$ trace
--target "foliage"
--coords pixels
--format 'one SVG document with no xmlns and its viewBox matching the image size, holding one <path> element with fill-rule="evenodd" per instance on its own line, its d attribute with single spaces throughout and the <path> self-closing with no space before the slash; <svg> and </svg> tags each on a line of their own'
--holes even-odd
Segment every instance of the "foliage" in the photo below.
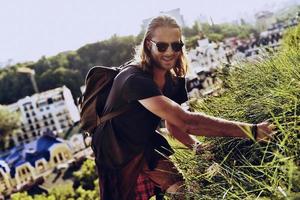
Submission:
<svg viewBox="0 0 300 200">
<path fill-rule="evenodd" d="M 300 50 L 300 25 L 299 25 L 295 28 L 290 28 L 285 34 L 286 36 L 284 37 L 282 46 L 284 51 L 292 51 L 294 50 L 299 52 Z"/>
<path fill-rule="evenodd" d="M 96 65 L 115 66 L 120 65 L 129 60 L 133 57 L 135 46 L 141 43 L 145 31 L 141 31 L 137 36 L 125 36 L 121 37 L 116 35 L 112 36 L 110 39 L 86 45 L 74 51 L 63 52 L 51 57 L 42 57 L 36 62 L 20 63 L 5 69 L 0 70 L 0 104 L 8 104 L 13 103 L 26 96 L 31 96 L 34 92 L 32 84 L 28 75 L 18 73 L 17 70 L 20 67 L 26 67 L 35 70 L 35 78 L 40 92 L 48 90 L 65 85 L 70 89 L 75 99 L 81 95 L 80 88 L 84 83 L 84 79 L 86 74 L 91 67 Z M 220 41 L 227 37 L 235 36 L 244 38 L 255 30 L 250 25 L 244 24 L 240 25 L 228 24 L 211 25 L 207 24 L 200 24 L 196 21 L 192 27 L 183 27 L 183 34 L 185 37 L 185 47 L 188 49 L 196 48 L 198 39 L 202 39 L 205 35 L 211 40 L 216 41 Z"/>
<path fill-rule="evenodd" d="M 33 200 L 56 200 L 55 196 L 51 195 L 47 195 L 47 196 L 44 194 L 40 194 L 42 195 L 35 195 Z"/>
<path fill-rule="evenodd" d="M 199 23 L 195 21 L 192 27 L 191 28 L 189 27 L 183 27 L 182 29 L 183 35 L 187 38 L 196 36 L 201 32 L 201 28 Z"/>
<path fill-rule="evenodd" d="M 71 184 L 66 184 L 68 185 L 60 185 L 60 186 L 55 188 L 51 191 L 50 192 L 51 195 L 55 197 L 55 199 L 64 200 L 75 200 L 75 193 Z"/>
<path fill-rule="evenodd" d="M 188 50 L 196 48 L 198 45 L 198 41 L 200 38 L 200 36 L 196 35 L 197 36 L 190 37 L 185 40 L 185 48 Z"/>
<path fill-rule="evenodd" d="M 58 54 L 58 55 L 47 58 L 44 56 L 36 62 L 24 63 L 18 64 L 14 66 L 0 70 L 0 104 L 9 104 L 15 102 L 21 98 L 32 95 L 34 90 L 31 82 L 29 76 L 17 72 L 18 67 L 26 67 L 35 70 L 35 77 L 38 87 L 41 92 L 44 91 L 65 85 L 70 89 L 75 99 L 80 96 L 80 88 L 84 83 L 84 79 L 86 74 L 91 67 L 97 65 L 114 66 L 118 66 L 131 59 L 134 52 L 134 48 L 140 39 L 133 36 L 127 36 L 121 37 L 114 35 L 110 39 L 95 43 L 86 45 L 75 51 L 71 51 Z"/>
<path fill-rule="evenodd" d="M 1 70 L 0 73 L 0 104 L 5 104 L 9 102 L 11 103 L 16 102 L 19 98 L 21 96 L 25 97 L 24 96 L 33 94 L 34 90 L 30 81 L 30 80 L 29 76 L 17 73 L 16 70 L 19 67 L 25 66 L 23 65 L 17 65 L 10 68 Z"/>
<path fill-rule="evenodd" d="M 277 125 L 277 133 L 273 140 L 266 143 L 257 143 L 246 139 L 224 138 L 205 139 L 214 146 L 213 150 L 205 152 L 200 155 L 193 155 L 185 151 L 179 151 L 174 159 L 183 171 L 190 192 L 186 195 L 198 199 L 297 199 L 300 194 L 300 136 L 299 126 L 300 122 L 300 73 L 299 62 L 300 56 L 296 47 L 283 50 L 274 56 L 263 55 L 258 61 L 242 64 L 231 68 L 229 74 L 223 78 L 227 88 L 225 93 L 218 97 L 211 97 L 191 103 L 194 109 L 211 115 L 234 120 L 257 123 L 268 119 Z"/>
<path fill-rule="evenodd" d="M 241 39 L 243 39 L 248 38 L 250 34 L 254 34 L 256 36 L 258 35 L 257 31 L 250 25 L 245 23 L 240 25 L 226 23 L 220 24 L 215 24 L 211 25 L 207 23 L 202 23 L 204 24 L 201 24 L 202 31 L 206 36 L 206 37 L 212 41 L 221 41 L 225 38 L 232 37 L 237 37 Z"/>
<path fill-rule="evenodd" d="M 97 199 L 99 198 L 99 194 L 96 189 L 94 190 L 85 190 L 80 186 L 81 187 L 77 188 L 76 192 L 77 194 L 77 198 L 75 199 L 82 200 L 92 200 Z"/>
<path fill-rule="evenodd" d="M 73 174 L 75 178 L 74 185 L 75 188 L 80 185 L 84 189 L 89 190 L 93 190 L 95 187 L 94 181 L 98 178 L 97 177 L 95 166 L 95 161 L 88 159 L 83 163 L 83 164 L 80 169 Z"/>
<path fill-rule="evenodd" d="M 15 132 L 19 130 L 20 126 L 20 118 L 19 114 L 15 112 L 15 113 L 10 112 L 7 107 L 3 106 L 0 105 L 0 142 L 1 146 L 0 148 L 7 148 L 9 145 L 9 141 L 6 140 L 7 136 L 11 134 L 11 135 L 16 133 Z"/>
</svg>

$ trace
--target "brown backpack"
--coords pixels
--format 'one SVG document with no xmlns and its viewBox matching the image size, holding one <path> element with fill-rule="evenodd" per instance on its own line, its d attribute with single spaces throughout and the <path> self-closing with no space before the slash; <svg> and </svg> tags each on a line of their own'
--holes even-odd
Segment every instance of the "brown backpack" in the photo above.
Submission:
<svg viewBox="0 0 300 200">
<path fill-rule="evenodd" d="M 82 131 L 84 132 L 85 136 L 90 136 L 94 131 L 98 125 L 120 114 L 126 110 L 125 108 L 117 111 L 109 113 L 103 116 L 101 116 L 103 110 L 106 103 L 107 98 L 111 89 L 115 76 L 120 72 L 124 65 L 119 67 L 115 67 L 95 66 L 89 70 L 86 76 L 85 82 L 86 88 L 83 94 L 79 99 L 80 111 L 80 126 Z"/>
</svg>

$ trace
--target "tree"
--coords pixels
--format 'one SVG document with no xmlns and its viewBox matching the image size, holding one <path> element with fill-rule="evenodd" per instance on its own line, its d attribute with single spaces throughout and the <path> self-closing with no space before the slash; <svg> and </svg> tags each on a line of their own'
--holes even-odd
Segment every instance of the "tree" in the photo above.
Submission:
<svg viewBox="0 0 300 200">
<path fill-rule="evenodd" d="M 50 191 L 50 194 L 56 198 L 54 199 L 61 200 L 75 200 L 75 192 L 72 186 L 72 184 L 66 184 L 64 185 L 60 185 L 60 186 L 55 188 Z"/>
<path fill-rule="evenodd" d="M 76 70 L 72 70 L 64 67 L 59 67 L 55 69 L 50 69 L 45 72 L 38 78 L 39 82 L 40 89 L 43 91 L 56 88 L 64 85 L 70 89 L 72 93 L 75 98 L 79 96 L 80 96 L 81 92 L 80 91 L 80 86 L 84 84 L 84 79 L 83 75 L 79 73 L 80 72 Z"/>
<path fill-rule="evenodd" d="M 34 89 L 31 83 L 30 77 L 26 75 L 18 73 L 17 72 L 17 68 L 20 67 L 26 67 L 26 65 L 20 65 L 22 64 L 14 66 L 13 66 L 9 68 L 2 71 L 0 75 L 0 104 L 8 104 L 16 102 L 19 99 L 26 96 L 30 95 L 34 93 Z"/>
<path fill-rule="evenodd" d="M 185 40 L 185 48 L 188 50 L 196 48 L 198 44 L 198 40 L 200 39 L 200 36 L 192 36 L 194 37 L 190 37 Z"/>
<path fill-rule="evenodd" d="M 199 24 L 196 20 L 191 28 L 189 27 L 184 27 L 183 30 L 183 35 L 187 38 L 192 37 L 198 35 L 201 31 L 201 29 Z"/>
<path fill-rule="evenodd" d="M 208 34 L 208 36 L 207 36 L 210 41 L 219 42 L 223 40 L 224 38 L 225 37 L 221 34 L 217 33 L 210 33 L 212 34 Z"/>
<path fill-rule="evenodd" d="M 19 192 L 11 195 L 11 200 L 33 200 L 33 198 L 26 193 L 28 192 Z"/>
<path fill-rule="evenodd" d="M 77 198 L 75 199 L 80 200 L 91 200 L 96 199 L 100 196 L 99 195 L 96 190 L 84 190 L 81 185 L 76 191 Z"/>
<path fill-rule="evenodd" d="M 83 189 L 90 190 L 94 190 L 95 188 L 94 182 L 97 178 L 97 174 L 95 172 L 95 162 L 92 160 L 87 159 L 81 167 L 79 171 L 74 172 L 75 180 L 74 186 L 76 189 L 77 185 L 83 186 L 82 187 Z"/>
<path fill-rule="evenodd" d="M 16 134 L 14 133 L 19 130 L 20 126 L 20 117 L 18 113 L 13 113 L 9 111 L 7 107 L 3 106 L 0 105 L 0 145 L 1 143 L 0 148 L 6 148 L 9 146 L 8 135 Z"/>
</svg>

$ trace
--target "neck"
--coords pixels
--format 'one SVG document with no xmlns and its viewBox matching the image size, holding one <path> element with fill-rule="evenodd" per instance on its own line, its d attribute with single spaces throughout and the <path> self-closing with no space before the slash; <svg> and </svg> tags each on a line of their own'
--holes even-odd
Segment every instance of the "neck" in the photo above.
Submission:
<svg viewBox="0 0 300 200">
<path fill-rule="evenodd" d="M 165 82 L 165 76 L 167 72 L 166 70 L 156 67 L 154 67 L 153 72 L 153 78 L 155 82 L 159 87 L 161 89 L 163 89 Z"/>
</svg>

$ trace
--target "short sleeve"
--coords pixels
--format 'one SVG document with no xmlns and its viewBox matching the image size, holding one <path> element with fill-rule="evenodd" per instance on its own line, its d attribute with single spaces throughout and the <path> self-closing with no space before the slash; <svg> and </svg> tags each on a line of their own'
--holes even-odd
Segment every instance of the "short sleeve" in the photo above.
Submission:
<svg viewBox="0 0 300 200">
<path fill-rule="evenodd" d="M 163 95 L 155 83 L 151 78 L 150 76 L 145 76 L 141 74 L 134 74 L 130 76 L 129 76 L 127 80 L 125 82 L 123 86 L 123 88 L 122 95 L 125 100 L 125 101 L 130 102 L 137 100 L 141 100 L 155 96 Z"/>
</svg>

